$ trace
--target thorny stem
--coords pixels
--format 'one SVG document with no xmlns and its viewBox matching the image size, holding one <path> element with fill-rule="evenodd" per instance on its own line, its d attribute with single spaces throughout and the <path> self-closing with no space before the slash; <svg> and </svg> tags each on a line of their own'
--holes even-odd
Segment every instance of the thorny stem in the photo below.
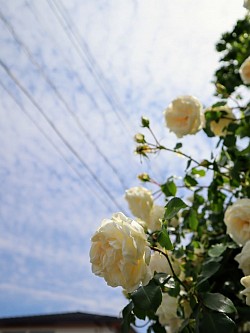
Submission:
<svg viewBox="0 0 250 333">
<path fill-rule="evenodd" d="M 159 249 L 155 247 L 151 246 L 149 247 L 154 251 L 158 252 L 165 256 L 165 257 L 167 260 L 169 265 L 174 278 L 181 284 L 179 285 L 182 285 L 185 290 L 185 291 L 189 291 L 188 290 L 186 286 L 179 278 L 176 274 L 174 270 L 171 262 L 167 254 L 168 253 L 166 253 Z"/>
</svg>

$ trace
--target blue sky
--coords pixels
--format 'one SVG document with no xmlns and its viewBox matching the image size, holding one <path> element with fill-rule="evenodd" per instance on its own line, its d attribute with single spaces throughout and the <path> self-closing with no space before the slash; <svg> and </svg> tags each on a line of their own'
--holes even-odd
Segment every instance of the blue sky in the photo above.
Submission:
<svg viewBox="0 0 250 333">
<path fill-rule="evenodd" d="M 246 13 L 240 0 L 178 1 L 94 0 L 49 1 L 0 0 L 0 40 L 1 46 L 0 65 L 0 197 L 0 316 L 7 316 L 55 312 L 76 311 L 117 315 L 126 303 L 119 288 L 115 289 L 106 286 L 105 282 L 91 273 L 88 254 L 91 236 L 100 224 L 101 220 L 120 210 L 129 215 L 124 196 L 125 189 L 140 184 L 136 177 L 140 173 L 146 171 L 161 182 L 173 174 L 179 176 L 185 161 L 170 155 L 155 156 L 148 162 L 140 163 L 139 157 L 134 155 L 133 135 L 140 130 L 140 119 L 142 115 L 149 117 L 158 136 L 170 148 L 175 146 L 178 139 L 165 128 L 162 113 L 165 107 L 177 96 L 185 94 L 196 96 L 207 107 L 214 100 L 211 82 L 213 73 L 218 66 L 218 56 L 213 48 L 222 33 L 231 29 L 237 19 L 242 18 Z M 210 146 L 202 132 L 195 136 L 188 136 L 182 140 L 186 152 L 198 158 L 206 157 Z M 62 137 L 56 134 L 53 125 Z"/>
</svg>

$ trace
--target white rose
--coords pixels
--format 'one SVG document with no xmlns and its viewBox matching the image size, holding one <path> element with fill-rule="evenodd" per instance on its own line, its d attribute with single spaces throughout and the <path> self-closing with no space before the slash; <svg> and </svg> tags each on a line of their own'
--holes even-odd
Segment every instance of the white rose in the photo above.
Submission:
<svg viewBox="0 0 250 333">
<path fill-rule="evenodd" d="M 245 59 L 245 60 L 242 64 L 239 71 L 240 76 L 244 84 L 250 84 L 250 55 L 249 57 Z"/>
<path fill-rule="evenodd" d="M 250 241 L 250 199 L 245 198 L 243 199 L 239 199 L 232 205 L 228 207 L 225 213 L 224 220 L 225 223 L 227 227 L 227 232 L 236 243 L 240 245 L 244 245 L 249 239 Z"/>
<path fill-rule="evenodd" d="M 162 221 L 160 221 L 164 218 L 165 208 L 164 206 L 154 205 L 153 206 L 150 212 L 148 224 L 147 225 L 149 230 L 154 231 L 161 230 L 162 226 Z M 169 225 L 175 228 L 179 225 L 179 219 L 175 217 L 169 221 Z"/>
<path fill-rule="evenodd" d="M 148 265 L 150 260 L 150 250 L 144 230 L 136 221 L 128 218 L 123 213 L 117 213 L 112 216 L 112 218 L 103 220 L 101 225 L 92 238 L 92 243 L 90 251 L 90 261 L 92 265 L 92 272 L 98 276 L 102 277 L 106 280 L 107 284 L 113 287 L 121 286 L 129 292 L 131 292 L 138 288 L 140 284 L 146 285 L 152 277 L 151 271 Z"/>
<path fill-rule="evenodd" d="M 148 227 L 151 231 L 154 231 L 161 230 L 162 224 L 161 219 L 163 219 L 165 211 L 165 210 L 164 206 L 154 205 L 153 205 L 152 209 L 151 209 L 149 218 Z"/>
<path fill-rule="evenodd" d="M 156 312 L 156 315 L 158 315 L 160 324 L 163 326 L 169 326 L 170 332 L 174 333 L 179 331 L 178 330 L 181 324 L 181 319 L 177 316 L 177 312 L 178 302 L 177 298 L 169 296 L 168 294 L 164 293 L 162 296 L 162 302 Z"/>
<path fill-rule="evenodd" d="M 250 10 L 250 0 L 244 0 L 244 4 L 243 5 L 246 9 Z"/>
<path fill-rule="evenodd" d="M 224 116 L 217 121 L 219 122 L 213 121 L 210 122 L 210 127 L 213 133 L 218 136 L 225 136 L 227 133 L 226 127 L 235 119 L 234 113 L 233 115 L 231 108 L 227 106 L 221 106 L 216 108 L 209 110 L 210 111 L 225 111 L 226 113 L 225 118 L 223 118 Z"/>
<path fill-rule="evenodd" d="M 149 266 L 153 274 L 154 272 L 161 273 L 167 273 L 165 274 L 173 275 L 172 271 L 166 257 L 162 254 L 156 251 L 151 255 Z M 180 263 L 177 259 L 172 256 L 170 252 L 168 252 L 168 256 L 170 260 L 174 271 L 176 275 L 179 275 L 180 273 Z"/>
<path fill-rule="evenodd" d="M 246 303 L 249 307 L 250 305 L 250 275 L 244 277 L 240 279 L 241 284 L 247 289 L 244 289 L 241 293 L 241 294 L 246 296 Z"/>
<path fill-rule="evenodd" d="M 152 209 L 153 203 L 153 197 L 150 191 L 147 189 L 143 187 L 134 187 L 127 190 L 126 190 L 125 194 L 125 198 L 127 201 L 129 205 L 129 207 L 133 215 L 143 220 L 148 222 L 151 209 Z"/>
<path fill-rule="evenodd" d="M 185 135 L 190 134 L 194 134 L 199 131 L 202 127 L 204 122 L 203 108 L 201 104 L 198 99 L 192 96 L 181 96 L 172 101 L 172 102 L 167 108 L 164 112 L 165 119 L 166 125 L 169 129 L 171 131 L 175 133 L 177 137 L 181 138 Z"/>
<path fill-rule="evenodd" d="M 243 270 L 244 275 L 250 275 L 250 240 L 246 242 L 246 243 L 242 249 L 241 254 L 240 252 L 237 256 L 236 254 L 235 260 L 239 263 L 239 268 Z"/>
</svg>

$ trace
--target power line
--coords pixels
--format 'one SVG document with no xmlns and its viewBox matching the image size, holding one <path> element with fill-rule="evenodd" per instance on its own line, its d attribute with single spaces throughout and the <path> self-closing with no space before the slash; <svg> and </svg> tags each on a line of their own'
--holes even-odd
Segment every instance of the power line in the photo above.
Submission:
<svg viewBox="0 0 250 333">
<path fill-rule="evenodd" d="M 62 12 L 56 3 L 52 0 L 47 0 L 48 3 L 51 9 L 58 20 L 64 31 L 73 45 L 76 51 L 85 64 L 87 68 L 91 74 L 95 79 L 97 84 L 103 93 L 106 99 L 110 105 L 112 109 L 112 110 L 120 122 L 123 126 L 122 129 L 126 135 L 131 131 L 129 127 L 123 120 L 118 111 L 116 106 L 115 106 L 113 101 L 109 94 L 106 90 L 105 85 L 103 85 L 102 81 L 91 65 L 86 59 L 86 56 L 81 46 L 81 42 L 79 42 L 72 28 L 67 22 Z M 66 22 L 67 30 L 65 27 L 60 16 L 59 16 L 57 12 L 60 12 L 60 15 L 64 18 L 62 19 Z M 70 30 L 71 34 L 69 32 Z"/>
<path fill-rule="evenodd" d="M 61 14 L 63 18 L 66 23 L 67 27 L 75 38 L 77 42 L 83 53 L 86 57 L 87 62 L 89 62 L 90 66 L 100 82 L 102 82 L 104 88 L 105 87 L 106 87 L 108 83 L 103 73 L 103 72 L 94 56 L 91 52 L 88 43 L 84 37 L 84 36 L 79 33 L 79 31 L 74 23 L 70 17 L 64 6 L 60 0 L 56 1 L 57 0 L 51 0 L 54 4 L 54 5 Z M 116 92 L 112 90 L 112 95 L 111 93 L 109 97 L 111 100 L 113 105 L 120 110 L 122 110 L 126 115 L 127 113 L 122 105 L 119 101 L 115 93 Z M 74 26 L 74 31 L 73 29 Z"/>
<path fill-rule="evenodd" d="M 72 116 L 82 133 L 95 148 L 98 153 L 103 159 L 107 165 L 111 168 L 113 172 L 117 177 L 125 191 L 126 186 L 123 179 L 119 174 L 118 170 L 114 166 L 99 148 L 95 141 L 92 138 L 74 111 L 70 107 L 64 98 L 55 85 L 48 76 L 38 62 L 37 62 L 28 48 L 22 41 L 11 24 L 7 20 L 3 14 L 0 9 L 0 18 L 4 23 L 15 40 L 18 44 L 24 51 L 30 60 L 40 72 L 52 89 L 56 95 L 63 104 L 65 108 L 70 114 Z"/>
<path fill-rule="evenodd" d="M 57 146 L 51 139 L 39 124 L 32 118 L 27 110 L 22 106 L 21 106 L 19 101 L 18 100 L 10 90 L 5 86 L 1 80 L 0 79 L 0 84 L 2 87 L 14 101 L 16 104 L 20 109 L 33 124 L 41 133 L 52 146 L 64 161 L 73 171 L 85 185 L 91 193 L 92 192 L 93 196 L 97 196 L 100 201 L 106 208 L 107 204 L 99 194 L 99 193 L 90 188 L 86 181 L 82 176 L 78 170 L 72 166 Z M 108 208 L 111 209 L 109 206 Z"/>
<path fill-rule="evenodd" d="M 116 207 L 118 210 L 122 211 L 122 209 L 114 197 L 109 191 L 106 187 L 95 174 L 92 170 L 85 162 L 73 147 L 62 134 L 48 117 L 44 111 L 40 106 L 33 98 L 31 94 L 23 87 L 19 81 L 13 74 L 7 66 L 2 60 L 0 57 L 0 64 L 1 66 L 9 76 L 32 103 L 42 115 L 47 122 L 64 144 L 72 153 L 79 161 L 82 165 L 88 172 L 97 184 L 113 203 Z"/>
</svg>

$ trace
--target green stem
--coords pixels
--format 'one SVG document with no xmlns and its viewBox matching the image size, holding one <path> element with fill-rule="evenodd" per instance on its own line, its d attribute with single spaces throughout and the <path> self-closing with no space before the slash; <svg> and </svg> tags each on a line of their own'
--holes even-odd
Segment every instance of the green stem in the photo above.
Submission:
<svg viewBox="0 0 250 333">
<path fill-rule="evenodd" d="M 181 284 L 179 285 L 182 285 L 186 292 L 187 291 L 188 293 L 188 290 L 186 286 L 179 278 L 176 274 L 174 270 L 171 262 L 168 255 L 166 255 L 168 254 L 159 249 L 155 247 L 151 246 L 149 247 L 154 251 L 158 252 L 165 256 L 165 257 L 167 260 L 169 265 L 174 278 L 175 279 Z"/>
</svg>

